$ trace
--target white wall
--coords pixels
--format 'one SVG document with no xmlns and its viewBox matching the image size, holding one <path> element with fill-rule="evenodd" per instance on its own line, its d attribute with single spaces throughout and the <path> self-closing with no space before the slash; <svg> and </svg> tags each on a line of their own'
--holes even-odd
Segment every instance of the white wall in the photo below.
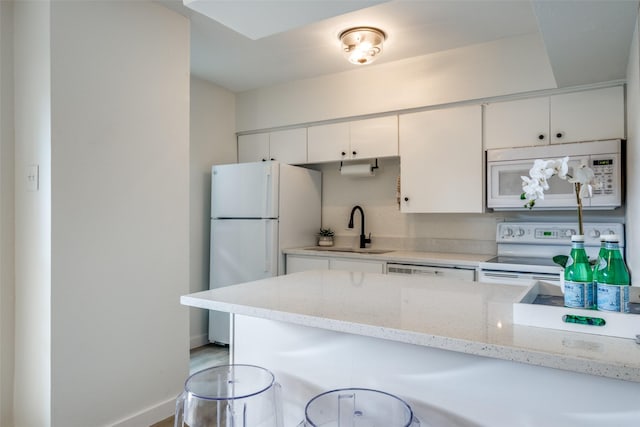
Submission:
<svg viewBox="0 0 640 427">
<path fill-rule="evenodd" d="M 51 120 L 50 49 L 50 7 L 49 2 L 17 1 L 15 5 L 14 35 L 15 39 L 15 88 L 15 241 L 15 373 L 14 420 L 16 426 L 51 426 L 51 249 Z M 39 165 L 40 185 L 38 191 L 27 191 L 26 169 L 27 165 Z"/>
<path fill-rule="evenodd" d="M 14 203 L 14 161 L 13 74 L 13 2 L 0 1 L 0 426 L 13 426 L 13 403 L 14 319 Z"/>
<path fill-rule="evenodd" d="M 630 51 L 627 73 L 627 156 L 626 181 L 627 185 L 626 252 L 626 259 L 631 272 L 640 272 L 640 225 L 640 172 L 636 166 L 640 161 L 640 48 L 638 28 L 637 23 Z"/>
<path fill-rule="evenodd" d="M 187 19 L 161 6 L 148 2 L 17 2 L 15 23 L 16 261 L 15 422 L 16 426 L 149 425 L 169 415 L 188 371 L 188 310 L 179 304 L 179 296 L 188 291 L 189 269 L 188 219 L 189 187 L 189 31 Z M 36 192 L 26 192 L 25 165 L 40 165 L 40 189 Z"/>
<path fill-rule="evenodd" d="M 232 163 L 237 162 L 237 149 L 235 133 L 235 94 L 203 80 L 191 77 L 190 147 L 190 278 L 189 293 L 197 292 L 208 289 L 209 279 L 209 255 L 211 166 L 215 164 Z M 208 311 L 200 309 L 190 308 L 190 347 L 193 348 L 208 343 Z"/>
<path fill-rule="evenodd" d="M 374 177 L 351 177 L 339 175 L 339 163 L 326 164 L 319 167 L 323 174 L 323 195 L 322 218 L 323 226 L 332 228 L 337 233 L 336 244 L 357 246 L 360 232 L 360 216 L 356 217 L 354 230 L 346 228 L 352 207 L 359 204 L 365 212 L 366 233 L 372 232 L 372 246 L 393 249 L 437 250 L 451 252 L 495 253 L 495 215 L 467 214 L 406 214 L 400 212 L 396 199 L 396 184 L 400 169 L 399 158 L 379 159 L 379 169 Z"/>
<path fill-rule="evenodd" d="M 188 374 L 188 310 L 179 304 L 179 296 L 189 291 L 189 20 L 153 2 L 95 2 L 52 2 L 51 19 L 52 133 L 52 269 L 51 273 L 52 397 L 52 422 L 54 426 L 109 425 L 120 422 L 124 425 L 148 425 L 172 413 L 175 398 Z"/>
<path fill-rule="evenodd" d="M 547 58 L 542 40 L 536 34 L 486 43 L 389 63 L 380 63 L 346 72 L 249 91 L 237 95 L 237 123 L 238 131 L 252 130 L 352 116 L 433 105 L 543 89 L 555 88 L 556 84 Z"/>
</svg>

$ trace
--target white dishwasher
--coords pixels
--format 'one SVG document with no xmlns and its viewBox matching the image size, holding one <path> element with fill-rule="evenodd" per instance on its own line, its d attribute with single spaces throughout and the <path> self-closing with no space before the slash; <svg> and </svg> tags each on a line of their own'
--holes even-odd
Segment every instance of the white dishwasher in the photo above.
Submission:
<svg viewBox="0 0 640 427">
<path fill-rule="evenodd" d="M 399 264 L 398 263 L 387 263 L 387 274 L 402 275 L 412 275 L 430 277 L 457 278 L 458 279 L 470 281 L 474 281 L 476 272 L 475 268 L 456 267 L 425 265 Z"/>
</svg>

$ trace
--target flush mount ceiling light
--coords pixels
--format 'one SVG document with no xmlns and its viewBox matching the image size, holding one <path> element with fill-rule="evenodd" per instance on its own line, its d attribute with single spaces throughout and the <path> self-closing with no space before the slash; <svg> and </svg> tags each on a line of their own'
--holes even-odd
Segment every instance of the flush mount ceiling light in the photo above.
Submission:
<svg viewBox="0 0 640 427">
<path fill-rule="evenodd" d="M 356 27 L 344 31 L 339 36 L 343 53 L 350 62 L 357 65 L 363 65 L 371 63 L 382 53 L 383 43 L 386 38 L 385 33 L 377 28 L 369 27 Z"/>
</svg>

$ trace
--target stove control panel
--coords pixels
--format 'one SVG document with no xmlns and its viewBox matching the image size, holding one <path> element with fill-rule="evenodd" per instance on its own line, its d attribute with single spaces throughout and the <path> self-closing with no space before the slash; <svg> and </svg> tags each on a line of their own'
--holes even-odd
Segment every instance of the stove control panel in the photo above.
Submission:
<svg viewBox="0 0 640 427">
<path fill-rule="evenodd" d="M 578 234 L 578 223 L 512 223 L 506 222 L 497 224 L 497 232 L 496 239 L 497 243 L 539 244 L 550 245 L 564 245 L 570 243 L 572 236 Z M 585 245 L 600 245 L 600 235 L 617 234 L 620 238 L 620 246 L 624 246 L 624 226 L 620 223 L 584 223 Z"/>
</svg>

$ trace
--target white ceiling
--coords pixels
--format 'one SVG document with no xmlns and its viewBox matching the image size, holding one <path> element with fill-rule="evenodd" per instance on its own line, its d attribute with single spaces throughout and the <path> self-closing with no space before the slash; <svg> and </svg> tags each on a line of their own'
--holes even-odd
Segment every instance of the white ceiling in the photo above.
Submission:
<svg viewBox="0 0 640 427">
<path fill-rule="evenodd" d="M 501 0 L 497 1 L 477 0 L 255 0 L 186 0 L 212 16 L 215 20 L 182 5 L 181 0 L 158 0 L 162 4 L 189 17 L 191 22 L 191 68 L 194 75 L 236 92 L 302 79 L 351 70 L 356 66 L 347 62 L 340 53 L 338 35 L 347 28 L 358 26 L 375 26 L 387 33 L 383 55 L 369 68 L 380 64 L 504 38 L 539 33 L 543 39 L 558 86 L 562 87 L 616 80 L 625 78 L 628 55 L 638 9 L 638 1 L 624 0 Z"/>
</svg>

